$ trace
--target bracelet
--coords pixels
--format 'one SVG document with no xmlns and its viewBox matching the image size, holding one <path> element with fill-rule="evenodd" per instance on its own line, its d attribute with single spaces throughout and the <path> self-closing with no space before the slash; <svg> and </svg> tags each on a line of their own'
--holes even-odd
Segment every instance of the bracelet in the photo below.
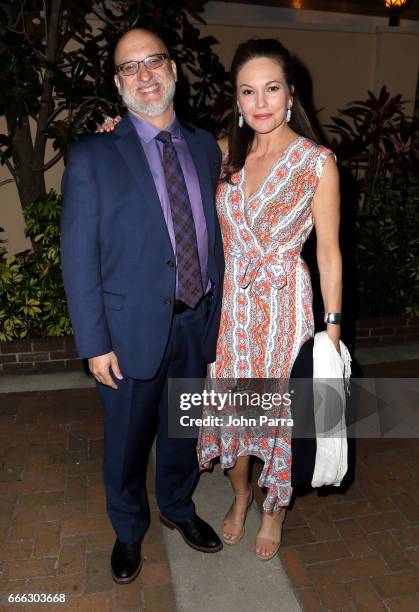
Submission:
<svg viewBox="0 0 419 612">
<path fill-rule="evenodd" d="M 324 318 L 324 323 L 327 323 L 339 325 L 341 324 L 341 313 L 325 313 Z"/>
</svg>

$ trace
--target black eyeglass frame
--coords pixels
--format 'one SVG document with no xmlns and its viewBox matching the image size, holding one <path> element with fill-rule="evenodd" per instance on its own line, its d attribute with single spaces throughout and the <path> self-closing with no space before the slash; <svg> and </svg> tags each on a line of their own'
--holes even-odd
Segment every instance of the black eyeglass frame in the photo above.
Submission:
<svg viewBox="0 0 419 612">
<path fill-rule="evenodd" d="M 167 59 L 169 59 L 169 53 L 156 53 L 148 56 L 142 60 L 131 60 L 127 61 L 115 66 L 115 71 L 118 75 L 125 76 L 131 76 L 138 73 L 139 68 L 140 64 L 144 64 L 147 69 L 152 70 L 157 69 L 162 66 Z M 124 75 L 121 71 L 122 67 L 127 64 L 132 64 L 137 63 L 137 68 L 135 72 L 134 72 L 129 75 Z M 149 68 L 146 63 L 150 58 L 155 58 L 158 57 L 163 60 L 160 65 L 155 68 Z"/>
</svg>

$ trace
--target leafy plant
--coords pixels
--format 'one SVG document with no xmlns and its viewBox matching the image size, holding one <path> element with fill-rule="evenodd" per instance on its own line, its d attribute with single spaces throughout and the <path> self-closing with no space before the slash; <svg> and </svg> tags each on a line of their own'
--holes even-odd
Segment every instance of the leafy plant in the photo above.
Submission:
<svg viewBox="0 0 419 612">
<path fill-rule="evenodd" d="M 372 198 L 370 212 L 359 212 L 357 222 L 357 260 L 359 276 L 359 308 L 363 315 L 380 315 L 405 313 L 414 316 L 419 316 L 419 178 L 415 177 L 409 182 L 405 182 L 400 174 L 397 179 L 391 180 L 385 177 L 378 177 Z"/>
<path fill-rule="evenodd" d="M 62 336 L 71 334 L 71 325 L 67 309 L 61 274 L 59 251 L 59 221 L 62 199 L 52 189 L 44 199 L 35 201 L 24 210 L 27 224 L 27 234 L 38 247 L 38 257 L 30 250 L 9 258 L 4 252 L 0 262 L 0 342 L 32 335 Z"/>
<path fill-rule="evenodd" d="M 399 94 L 392 98 L 384 85 L 377 98 L 370 90 L 366 101 L 354 101 L 345 110 L 339 110 L 340 117 L 332 117 L 333 124 L 325 126 L 333 133 L 339 136 L 339 140 L 334 140 L 331 145 L 335 152 L 339 161 L 350 169 L 357 181 L 361 199 L 361 207 L 368 213 L 373 205 L 376 189 L 379 189 L 379 181 L 384 178 L 388 179 L 390 185 L 419 171 L 418 157 L 414 137 L 417 130 L 417 124 L 405 115 L 404 110 L 405 102 Z"/>
<path fill-rule="evenodd" d="M 377 97 L 370 91 L 366 100 L 353 102 L 336 117 L 332 117 L 333 124 L 326 126 L 339 137 L 331 143 L 340 163 L 348 169 L 356 183 L 355 200 L 349 204 L 357 207 L 356 236 L 359 287 L 358 292 L 360 312 L 364 315 L 403 314 L 416 315 L 419 310 L 419 251 L 418 247 L 419 225 L 419 169 L 417 145 L 417 124 L 404 113 L 405 103 L 400 95 L 391 96 L 384 85 Z"/>
</svg>

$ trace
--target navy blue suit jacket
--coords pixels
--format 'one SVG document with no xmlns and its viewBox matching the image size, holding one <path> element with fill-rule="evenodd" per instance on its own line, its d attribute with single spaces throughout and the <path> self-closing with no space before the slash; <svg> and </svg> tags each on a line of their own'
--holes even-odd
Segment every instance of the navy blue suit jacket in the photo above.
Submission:
<svg viewBox="0 0 419 612">
<path fill-rule="evenodd" d="M 167 344 L 171 326 L 176 277 L 175 258 L 156 189 L 140 140 L 130 119 L 126 116 L 111 134 L 96 134 L 88 136 L 70 147 L 62 184 L 63 204 L 61 223 L 61 253 L 64 284 L 77 347 L 81 357 L 87 358 L 115 351 L 122 372 L 133 378 L 151 379 L 157 372 Z M 210 304 L 206 334 L 202 346 L 203 360 L 208 363 L 214 360 L 220 315 L 224 263 L 220 230 L 215 209 L 215 188 L 220 169 L 220 152 L 214 137 L 204 130 L 182 123 L 181 128 L 196 166 L 200 185 L 208 233 L 208 273 L 214 284 L 214 294 Z"/>
</svg>

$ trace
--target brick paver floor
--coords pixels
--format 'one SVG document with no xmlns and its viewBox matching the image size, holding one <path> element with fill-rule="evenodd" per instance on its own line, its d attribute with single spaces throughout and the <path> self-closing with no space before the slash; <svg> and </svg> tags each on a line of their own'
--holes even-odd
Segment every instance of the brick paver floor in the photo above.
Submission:
<svg viewBox="0 0 419 612">
<path fill-rule="evenodd" d="M 114 538 L 105 510 L 101 468 L 103 437 L 102 415 L 95 391 L 90 389 L 0 395 L 0 593 L 66 593 L 67 604 L 30 607 L 37 610 L 136 611 L 169 612 L 174 609 L 173 593 L 153 491 L 151 473 L 149 480 L 152 516 L 152 526 L 144 541 L 145 564 L 139 579 L 129 586 L 119 587 L 112 582 L 109 569 L 109 558 Z M 415 611 L 419 609 L 419 447 L 418 440 L 364 440 L 356 441 L 353 480 L 344 493 L 337 489 L 322 492 L 314 491 L 298 498 L 287 516 L 280 555 L 293 586 L 305 610 Z M 11 609 L 2 601 L 1 609 Z M 378 375 L 372 369 L 368 375 Z"/>
<path fill-rule="evenodd" d="M 329 610 L 358 610 L 364 612 L 386 611 L 395 612 L 417 612 L 419 608 L 419 441 L 415 439 L 360 439 L 350 445 L 350 464 L 354 465 L 344 492 L 334 487 L 297 496 L 285 520 L 280 557 L 302 607 L 307 612 Z M 372 365 L 364 368 L 364 376 L 417 377 L 419 373 L 419 360 L 401 363 Z M 254 489 L 260 506 L 264 498 L 256 483 L 261 467 L 256 462 L 253 472 Z"/>
<path fill-rule="evenodd" d="M 387 610 L 396 611 L 419 610 L 419 446 L 416 440 L 363 440 L 357 440 L 355 476 L 354 481 L 345 492 L 331 491 L 321 495 L 316 491 L 297 498 L 286 519 L 280 557 L 302 604 L 307 611 L 336 609 L 345 610 Z"/>
<path fill-rule="evenodd" d="M 173 594 L 157 511 L 153 495 L 153 482 L 150 474 L 149 487 L 151 501 L 152 523 L 144 542 L 144 566 L 139 579 L 127 586 L 114 585 L 110 574 L 109 559 L 114 540 L 114 535 L 106 514 L 102 475 L 103 424 L 101 411 L 95 390 L 88 389 L 0 395 L 0 591 L 3 595 L 0 608 L 9 611 L 7 596 L 11 593 L 66 593 L 67 604 L 30 606 L 31 610 L 82 610 L 88 612 L 129 611 L 170 612 L 174 610 Z M 30 608 L 21 604 L 19 610 Z"/>
</svg>

